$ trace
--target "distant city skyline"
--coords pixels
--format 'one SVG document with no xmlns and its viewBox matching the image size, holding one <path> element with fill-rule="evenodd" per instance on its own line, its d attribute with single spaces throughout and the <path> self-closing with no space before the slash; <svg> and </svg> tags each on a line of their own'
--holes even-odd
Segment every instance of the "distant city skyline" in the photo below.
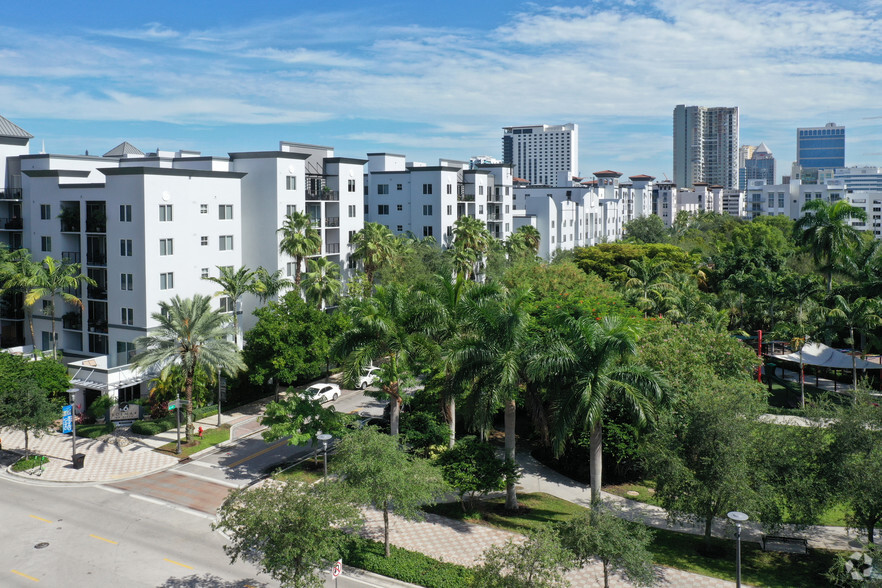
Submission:
<svg viewBox="0 0 882 588">
<path fill-rule="evenodd" d="M 34 135 L 32 151 L 102 154 L 126 140 L 143 151 L 189 149 L 220 157 L 233 150 L 272 150 L 282 140 L 334 146 L 340 156 L 362 157 L 368 152 L 408 153 L 409 158 L 435 164 L 439 158 L 501 157 L 500 127 L 575 123 L 580 126 L 579 174 L 585 177 L 599 170 L 673 177 L 671 111 L 678 104 L 739 106 L 741 144 L 766 143 L 775 154 L 781 174 L 796 158 L 796 129 L 835 122 L 848 128 L 845 165 L 882 165 L 882 110 L 876 98 L 882 58 L 882 0 L 802 2 L 636 0 L 619 4 L 488 1 L 477 3 L 452 2 L 432 6 L 400 0 L 363 3 L 343 0 L 327 8 L 271 1 L 249 4 L 220 1 L 209 5 L 157 1 L 148 5 L 50 2 L 35 7 L 11 2 L 2 8 L 4 43 L 0 56 L 0 113 Z"/>
</svg>

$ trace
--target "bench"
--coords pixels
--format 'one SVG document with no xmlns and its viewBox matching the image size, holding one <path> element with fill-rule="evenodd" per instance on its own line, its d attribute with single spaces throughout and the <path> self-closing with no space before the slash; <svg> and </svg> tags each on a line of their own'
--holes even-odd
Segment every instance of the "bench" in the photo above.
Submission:
<svg viewBox="0 0 882 588">
<path fill-rule="evenodd" d="M 772 536 L 762 536 L 762 550 L 766 552 L 778 552 L 804 554 L 807 552 L 807 539 L 794 537 Z"/>
</svg>

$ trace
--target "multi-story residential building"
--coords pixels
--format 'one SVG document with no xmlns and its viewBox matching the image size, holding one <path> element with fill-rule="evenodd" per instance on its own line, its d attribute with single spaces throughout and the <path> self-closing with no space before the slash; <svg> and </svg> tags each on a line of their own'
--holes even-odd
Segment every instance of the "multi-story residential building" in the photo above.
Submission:
<svg viewBox="0 0 882 588">
<path fill-rule="evenodd" d="M 11 249 L 21 248 L 22 230 L 21 199 L 21 175 L 18 157 L 29 153 L 29 143 L 32 135 L 20 127 L 0 115 L 0 183 L 0 230 L 0 243 Z"/>
<path fill-rule="evenodd" d="M 746 190 L 748 180 L 762 179 L 771 184 L 775 183 L 776 173 L 776 162 L 774 156 L 763 141 L 760 145 L 752 149 L 750 156 L 745 159 L 739 169 L 739 190 Z"/>
<path fill-rule="evenodd" d="M 837 168 L 833 170 L 832 177 L 836 179 L 840 179 L 847 184 L 849 190 L 858 191 L 882 191 L 882 167 L 874 166 L 853 166 L 855 167 Z"/>
<path fill-rule="evenodd" d="M 711 212 L 720 214 L 724 213 L 724 193 L 726 189 L 719 185 L 712 185 L 702 182 L 695 183 L 691 189 L 679 188 L 674 182 L 666 181 L 654 184 L 652 191 L 652 212 L 660 217 L 667 227 L 672 227 L 678 213 L 684 211 L 692 215 L 702 212 Z"/>
<path fill-rule="evenodd" d="M 797 164 L 803 168 L 817 169 L 822 168 L 843 168 L 845 164 L 845 127 L 831 122 L 822 127 L 802 128 L 797 128 Z"/>
<path fill-rule="evenodd" d="M 369 153 L 368 158 L 368 173 L 365 200 L 366 221 L 384 224 L 395 234 L 412 234 L 419 238 L 434 237 L 443 247 L 452 244 L 453 225 L 460 217 L 469 216 L 482 220 L 492 236 L 503 241 L 512 231 L 512 173 L 511 164 L 466 162 L 441 159 L 438 166 L 430 166 L 417 162 L 407 162 L 404 155 L 385 153 Z"/>
<path fill-rule="evenodd" d="M 704 182 L 729 188 L 738 187 L 739 139 L 739 107 L 711 107 L 679 105 L 674 108 L 673 119 L 673 154 L 674 170 L 673 183 L 682 187 L 690 187 L 699 182 Z"/>
<path fill-rule="evenodd" d="M 525 179 L 532 185 L 552 185 L 558 181 L 559 174 L 563 173 L 568 177 L 578 174 L 578 125 L 573 123 L 561 125 L 539 125 L 508 127 L 503 127 L 503 161 L 514 166 L 513 172 L 517 177 Z"/>
</svg>

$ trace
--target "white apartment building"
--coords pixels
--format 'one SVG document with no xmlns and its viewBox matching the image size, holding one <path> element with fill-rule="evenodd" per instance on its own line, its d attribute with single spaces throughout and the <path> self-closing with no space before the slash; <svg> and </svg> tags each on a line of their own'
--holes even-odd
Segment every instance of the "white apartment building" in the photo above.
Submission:
<svg viewBox="0 0 882 588">
<path fill-rule="evenodd" d="M 503 127 L 503 161 L 514 166 L 513 172 L 518 177 L 525 179 L 532 185 L 553 185 L 557 180 L 559 174 L 564 173 L 568 176 L 578 175 L 578 125 L 573 123 L 562 125 L 537 125 L 510 127 Z"/>
<path fill-rule="evenodd" d="M 14 156 L 7 161 L 7 169 L 21 169 L 21 190 L 7 193 L 21 197 L 2 201 L 20 211 L 21 227 L 8 241 L 30 249 L 35 260 L 47 256 L 79 262 L 83 272 L 97 282 L 78 291 L 85 307 L 81 310 L 56 299 L 57 343 L 67 359 L 81 359 L 70 368 L 87 400 L 102 392 L 126 400 L 140 395 L 148 374 L 135 374 L 126 367 L 134 349 L 133 341 L 156 325 L 150 314 L 158 311 L 158 303 L 176 296 L 213 295 L 219 286 L 202 278 L 218 275 L 220 266 L 258 268 L 293 274 L 292 259 L 277 250 L 282 236 L 277 232 L 286 214 L 296 210 L 310 214 L 322 234 L 322 255 L 348 267 L 351 236 L 363 227 L 363 179 L 366 160 L 334 157 L 333 148 L 282 142 L 278 151 L 233 153 L 226 157 L 201 157 L 197 152 L 161 152 L 145 155 L 125 144 L 103 157 L 46 154 Z M 5 346 L 19 344 L 30 338 L 17 304 L 0 320 Z M 44 302 L 34 306 L 35 347 L 51 348 L 52 319 Z M 245 296 L 242 301 L 240 328 L 243 332 L 254 325 L 255 296 Z M 221 311 L 235 312 L 229 299 L 216 299 Z"/>
<path fill-rule="evenodd" d="M 690 187 L 697 183 L 703 182 L 728 188 L 738 188 L 739 150 L 739 107 L 709 107 L 677 105 L 673 113 L 673 160 L 674 164 L 673 181 L 677 186 Z"/>
<path fill-rule="evenodd" d="M 711 212 L 721 214 L 727 211 L 723 204 L 729 199 L 728 209 L 737 206 L 738 199 L 732 195 L 741 193 L 736 190 L 730 190 L 728 196 L 723 196 L 726 191 L 721 185 L 712 185 L 702 182 L 695 183 L 692 189 L 679 188 L 673 181 L 657 182 L 653 187 L 653 196 L 652 213 L 658 215 L 663 221 L 666 227 L 672 227 L 678 213 L 684 211 L 692 215 L 702 212 Z M 735 204 L 731 203 L 734 198 Z"/>
<path fill-rule="evenodd" d="M 484 221 L 491 235 L 500 240 L 506 239 L 512 231 L 512 165 L 500 163 L 484 163 L 441 160 L 436 167 L 417 162 L 407 162 L 405 155 L 386 153 L 369 153 L 366 194 L 364 198 L 365 220 L 385 225 L 396 235 L 410 233 L 418 238 L 433 237 L 443 246 L 451 246 L 454 222 L 465 215 Z"/>
</svg>

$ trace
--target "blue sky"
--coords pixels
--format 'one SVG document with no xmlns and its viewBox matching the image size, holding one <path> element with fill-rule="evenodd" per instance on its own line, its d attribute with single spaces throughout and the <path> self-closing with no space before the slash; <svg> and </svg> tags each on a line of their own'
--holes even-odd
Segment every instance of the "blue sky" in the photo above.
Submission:
<svg viewBox="0 0 882 588">
<path fill-rule="evenodd" d="M 835 122 L 847 126 L 846 164 L 882 164 L 882 0 L 827 1 L 639 0 L 565 2 L 484 0 L 480 2 L 346 1 L 327 3 L 299 1 L 205 1 L 128 3 L 46 1 L 39 3 L 3 2 L 0 12 L 0 113 L 36 136 L 31 149 L 37 153 L 44 141 L 48 152 L 102 154 L 125 139 L 145 151 L 191 149 L 215 156 L 234 151 L 277 149 L 279 140 L 333 145 L 338 155 L 356 157 L 378 150 L 404 154 L 410 159 L 434 163 L 441 157 L 463 159 L 473 155 L 501 156 L 501 127 L 510 125 L 579 123 L 581 175 L 603 169 L 671 176 L 671 114 L 676 104 L 741 107 L 741 144 L 766 142 L 778 160 L 778 174 L 787 173 L 795 155 L 795 128 Z"/>
</svg>

